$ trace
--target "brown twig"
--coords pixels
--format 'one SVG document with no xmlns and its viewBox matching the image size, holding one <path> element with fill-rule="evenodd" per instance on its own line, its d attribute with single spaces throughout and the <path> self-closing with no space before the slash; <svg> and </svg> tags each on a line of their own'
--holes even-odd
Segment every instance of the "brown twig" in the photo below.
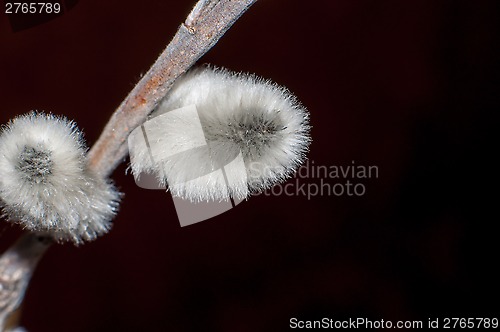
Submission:
<svg viewBox="0 0 500 332">
<path fill-rule="evenodd" d="M 89 164 L 91 168 L 104 176 L 108 176 L 127 155 L 128 150 L 124 145 L 130 132 L 145 121 L 147 116 L 167 93 L 176 79 L 186 71 L 204 54 L 208 51 L 231 26 L 256 0 L 223 0 L 217 1 L 203 0 L 198 2 L 183 24 L 179 28 L 175 36 L 153 65 L 114 113 L 104 129 L 102 134 L 89 153 Z"/>
<path fill-rule="evenodd" d="M 24 295 L 32 274 L 38 262 L 41 258 L 51 242 L 49 238 L 35 235 L 37 234 L 28 233 L 23 236 L 10 248 L 0 257 L 0 331 L 16 326 L 17 321 L 16 312 L 19 308 L 22 302 Z"/>
</svg>

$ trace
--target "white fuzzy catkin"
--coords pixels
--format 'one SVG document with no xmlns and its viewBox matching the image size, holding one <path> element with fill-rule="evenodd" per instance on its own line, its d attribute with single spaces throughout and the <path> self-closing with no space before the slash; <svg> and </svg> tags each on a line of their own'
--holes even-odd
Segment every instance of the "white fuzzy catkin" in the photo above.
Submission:
<svg viewBox="0 0 500 332">
<path fill-rule="evenodd" d="M 86 165 L 86 150 L 81 133 L 73 123 L 64 118 L 33 112 L 14 119 L 2 129 L 0 136 L 0 202 L 5 216 L 10 221 L 18 223 L 28 230 L 48 233 L 60 242 L 71 241 L 77 244 L 92 240 L 108 231 L 111 226 L 111 220 L 117 212 L 120 195 L 112 185 L 89 170 Z"/>
<path fill-rule="evenodd" d="M 142 128 L 146 134 L 151 150 L 131 147 L 131 168 L 136 178 L 141 172 L 157 174 L 162 184 L 167 185 L 172 195 L 195 201 L 225 200 L 230 197 L 242 199 L 253 193 L 258 193 L 287 178 L 303 163 L 310 141 L 309 133 L 308 112 L 287 89 L 251 74 L 236 73 L 223 69 L 204 67 L 192 70 L 177 80 L 173 87 Z M 161 117 L 180 112 L 179 115 L 194 104 L 197 114 L 188 118 L 169 115 L 168 121 L 160 121 Z M 214 171 L 234 160 L 238 156 L 242 157 L 242 167 L 226 167 L 224 176 Z M 192 148 L 193 142 L 200 140 L 200 130 L 207 146 Z M 186 151 L 172 156 L 172 147 L 176 151 Z"/>
</svg>

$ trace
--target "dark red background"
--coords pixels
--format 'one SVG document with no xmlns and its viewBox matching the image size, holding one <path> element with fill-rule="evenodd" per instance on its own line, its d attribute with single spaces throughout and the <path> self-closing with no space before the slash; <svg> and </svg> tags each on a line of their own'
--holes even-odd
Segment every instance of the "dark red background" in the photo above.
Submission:
<svg viewBox="0 0 500 332">
<path fill-rule="evenodd" d="M 22 322 L 30 332 L 59 331 L 287 331 L 290 317 L 309 320 L 327 317 L 338 319 L 364 317 L 375 320 L 424 320 L 440 317 L 491 317 L 498 314 L 498 200 L 496 155 L 499 149 L 493 134 L 499 129 L 492 116 L 500 111 L 499 28 L 498 1 L 370 1 L 336 0 L 305 2 L 286 0 L 260 0 L 200 62 L 255 73 L 289 87 L 309 109 L 313 128 L 309 158 L 319 165 L 378 165 L 380 178 L 364 181 L 368 192 L 362 197 L 255 197 L 222 216 L 181 229 L 169 194 L 137 188 L 131 175 L 125 175 L 126 163 L 112 177 L 126 195 L 112 232 L 96 241 L 78 248 L 69 245 L 53 246 L 39 265 L 27 294 Z M 64 15 L 34 28 L 13 32 L 3 11 L 0 19 L 0 123 L 33 109 L 48 111 L 75 119 L 92 145 L 110 115 L 165 46 L 192 6 L 192 2 L 83 0 Z M 21 231 L 3 222 L 0 228 L 0 250 L 4 250 Z"/>
</svg>

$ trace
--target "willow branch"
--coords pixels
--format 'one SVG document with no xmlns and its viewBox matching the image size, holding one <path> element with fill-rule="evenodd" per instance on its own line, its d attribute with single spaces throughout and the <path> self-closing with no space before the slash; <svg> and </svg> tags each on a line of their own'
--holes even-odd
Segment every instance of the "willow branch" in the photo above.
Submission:
<svg viewBox="0 0 500 332">
<path fill-rule="evenodd" d="M 168 92 L 175 80 L 186 71 L 204 54 L 213 46 L 232 25 L 256 0 L 200 0 L 195 6 L 185 21 L 180 27 L 172 40 L 153 65 L 112 115 L 98 140 L 89 152 L 89 167 L 104 177 L 108 177 L 128 153 L 126 141 L 130 132 L 145 121 L 148 115 Z M 26 234 L 0 257 L 0 332 L 16 324 L 18 312 L 31 276 L 38 262 L 50 244 L 34 234 Z"/>
<path fill-rule="evenodd" d="M 100 137 L 89 153 L 89 166 L 104 176 L 109 175 L 127 155 L 126 140 L 131 131 L 144 122 L 149 114 L 167 93 L 176 79 L 186 71 L 204 54 L 208 51 L 233 24 L 256 0 L 201 0 L 196 5 L 185 21 L 180 27 L 172 40 L 153 65 L 117 109 L 105 127 Z"/>
<path fill-rule="evenodd" d="M 23 236 L 9 249 L 0 257 L 0 331 L 17 326 L 17 318 L 16 313 L 22 302 L 24 294 L 36 266 L 51 242 L 48 238 L 35 235 L 36 234 L 28 233 Z"/>
</svg>

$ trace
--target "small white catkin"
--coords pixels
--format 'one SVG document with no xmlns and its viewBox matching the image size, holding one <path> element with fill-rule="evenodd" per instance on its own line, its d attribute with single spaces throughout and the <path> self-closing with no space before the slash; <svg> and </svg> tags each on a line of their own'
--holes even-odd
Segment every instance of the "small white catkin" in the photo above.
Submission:
<svg viewBox="0 0 500 332">
<path fill-rule="evenodd" d="M 86 167 L 86 149 L 81 133 L 74 124 L 65 118 L 34 112 L 19 116 L 2 128 L 0 135 L 0 203 L 5 217 L 12 222 L 19 223 L 22 227 L 31 231 L 46 232 L 60 242 L 71 241 L 77 245 L 92 240 L 105 233 L 111 228 L 111 220 L 117 212 L 120 195 L 113 185 L 92 172 Z"/>
<path fill-rule="evenodd" d="M 274 83 L 251 74 L 236 73 L 223 69 L 215 69 L 211 67 L 202 67 L 190 71 L 176 81 L 173 87 L 143 127 L 149 143 L 156 147 L 152 153 L 146 149 L 131 149 L 131 170 L 137 178 L 142 173 L 156 173 L 162 185 L 167 185 L 172 195 L 196 202 L 203 201 L 224 200 L 230 197 L 241 199 L 262 191 L 290 177 L 303 162 L 311 140 L 309 135 L 310 129 L 308 112 L 289 90 Z M 198 115 L 187 119 L 181 117 L 171 116 L 169 121 L 160 121 L 162 115 L 166 116 L 168 112 L 195 105 Z M 234 160 L 238 156 L 242 157 L 244 167 L 228 167 L 224 176 L 214 171 Z M 189 148 L 193 141 L 199 141 L 200 133 L 200 123 L 207 148 Z M 172 147 L 177 151 L 186 151 L 172 156 Z"/>
</svg>

